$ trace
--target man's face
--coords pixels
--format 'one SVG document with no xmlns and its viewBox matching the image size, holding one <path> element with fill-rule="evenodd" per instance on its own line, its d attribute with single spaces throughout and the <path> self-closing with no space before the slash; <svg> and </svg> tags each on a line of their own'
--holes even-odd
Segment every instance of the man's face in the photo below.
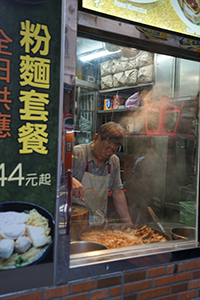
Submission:
<svg viewBox="0 0 200 300">
<path fill-rule="evenodd" d="M 119 144 L 111 143 L 107 142 L 109 141 L 101 141 L 98 137 L 95 141 L 94 145 L 94 149 L 93 154 L 98 160 L 103 162 L 105 161 L 113 155 L 118 149 L 120 145 Z"/>
</svg>

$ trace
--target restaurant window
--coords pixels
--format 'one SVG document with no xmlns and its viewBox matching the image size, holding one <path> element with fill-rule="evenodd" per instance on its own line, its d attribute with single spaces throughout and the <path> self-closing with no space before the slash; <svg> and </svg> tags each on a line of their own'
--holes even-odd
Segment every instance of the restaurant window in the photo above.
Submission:
<svg viewBox="0 0 200 300">
<path fill-rule="evenodd" d="M 124 223 L 117 207 L 115 196 L 110 183 L 105 189 L 108 193 L 104 197 L 105 204 L 102 209 L 98 209 L 97 203 L 98 193 L 95 189 L 95 184 L 91 187 L 83 188 L 83 201 L 74 197 L 72 203 L 71 228 L 71 241 L 70 264 L 71 268 L 84 264 L 110 261 L 127 257 L 191 248 L 197 246 L 197 228 L 198 186 L 197 182 L 198 174 L 198 146 L 199 142 L 198 133 L 200 76 L 199 62 L 166 55 L 85 38 L 78 36 L 77 47 L 76 95 L 75 108 L 74 137 L 74 148 L 78 147 L 83 159 L 87 160 L 89 151 L 80 149 L 91 149 L 92 142 L 95 134 L 102 124 L 113 122 L 120 124 L 125 133 L 125 138 L 116 152 L 119 162 L 120 188 L 125 196 L 132 225 Z M 76 154 L 73 159 L 73 167 L 72 176 L 76 176 L 79 181 L 83 180 L 85 170 L 81 162 L 77 169 Z M 111 166 L 111 180 L 113 175 Z"/>
</svg>

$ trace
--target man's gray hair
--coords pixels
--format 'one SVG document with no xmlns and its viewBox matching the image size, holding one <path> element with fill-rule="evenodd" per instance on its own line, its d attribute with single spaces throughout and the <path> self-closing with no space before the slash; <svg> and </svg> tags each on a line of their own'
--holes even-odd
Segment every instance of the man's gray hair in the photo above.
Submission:
<svg viewBox="0 0 200 300">
<path fill-rule="evenodd" d="M 120 124 L 113 122 L 108 122 L 104 124 L 99 128 L 98 135 L 101 141 L 105 140 L 109 142 L 109 143 L 113 143 L 121 145 L 123 144 L 123 141 L 125 136 L 125 132 L 123 128 Z"/>
</svg>

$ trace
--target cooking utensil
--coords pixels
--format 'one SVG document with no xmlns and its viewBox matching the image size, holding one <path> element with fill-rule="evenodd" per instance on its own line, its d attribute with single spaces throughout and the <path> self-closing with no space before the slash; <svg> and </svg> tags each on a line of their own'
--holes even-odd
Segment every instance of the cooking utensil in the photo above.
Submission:
<svg viewBox="0 0 200 300">
<path fill-rule="evenodd" d="M 90 251 L 94 251 L 107 249 L 107 247 L 101 244 L 91 242 L 83 241 L 75 241 L 70 243 L 70 254 L 76 254 Z"/>
<path fill-rule="evenodd" d="M 108 222 L 108 221 L 103 211 L 99 210 L 95 210 L 85 199 L 82 199 L 82 200 L 86 205 L 93 213 L 95 215 L 96 215 L 102 219 L 102 222 L 100 223 L 102 223 L 106 226 Z"/>
<path fill-rule="evenodd" d="M 154 212 L 151 207 L 147 207 L 148 212 L 149 212 L 152 217 L 154 221 L 161 230 L 162 232 L 166 234 L 166 232 L 162 225 L 161 224 L 159 220 Z"/>
<path fill-rule="evenodd" d="M 182 227 L 178 228 L 174 228 L 171 230 L 170 231 L 172 235 L 172 239 L 174 240 L 179 239 L 191 239 L 195 238 L 195 228 L 187 227 Z"/>
</svg>

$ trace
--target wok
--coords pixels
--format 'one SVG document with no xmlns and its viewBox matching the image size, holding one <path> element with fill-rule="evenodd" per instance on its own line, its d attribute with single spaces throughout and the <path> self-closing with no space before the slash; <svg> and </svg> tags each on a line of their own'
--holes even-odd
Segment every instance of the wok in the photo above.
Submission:
<svg viewBox="0 0 200 300">
<path fill-rule="evenodd" d="M 76 254 L 91 251 L 102 250 L 107 249 L 107 247 L 101 244 L 91 242 L 83 241 L 74 241 L 70 243 L 70 254 Z"/>
<path fill-rule="evenodd" d="M 111 223 L 113 224 L 109 224 L 106 226 L 106 230 L 109 229 L 113 230 L 118 229 L 124 228 L 123 229 L 123 230 L 130 229 L 139 229 L 143 227 L 144 226 L 142 226 L 135 228 L 133 224 L 133 226 L 129 225 L 125 225 L 121 223 Z M 82 239 L 82 234 L 85 233 L 95 230 L 100 230 L 104 231 L 105 227 L 104 225 L 92 225 L 82 229 L 79 233 L 79 237 L 81 241 Z M 170 241 L 171 239 L 167 234 L 163 233 L 163 232 L 153 228 L 147 227 L 149 228 L 153 230 L 154 230 L 154 232 L 159 234 L 166 238 L 167 241 Z"/>
<path fill-rule="evenodd" d="M 43 216 L 47 219 L 48 219 L 49 225 L 51 229 L 50 236 L 51 234 L 51 240 L 53 241 L 54 233 L 54 227 L 55 223 L 53 217 L 47 210 L 40 206 L 32 203 L 22 202 L 16 202 L 12 201 L 14 202 L 6 202 L 0 203 L 0 212 L 5 212 L 9 211 L 22 212 L 31 211 L 29 210 L 35 209 Z M 43 252 L 42 252 L 41 256 L 34 261 L 30 263 L 26 264 L 26 266 L 29 265 L 34 265 L 39 263 L 42 262 L 52 261 L 53 251 L 53 243 L 52 241 L 50 244 L 45 247 Z"/>
<path fill-rule="evenodd" d="M 187 227 L 182 227 L 178 228 L 174 228 L 171 230 L 172 238 L 173 240 L 180 239 L 194 239 L 195 237 L 195 228 Z"/>
</svg>

